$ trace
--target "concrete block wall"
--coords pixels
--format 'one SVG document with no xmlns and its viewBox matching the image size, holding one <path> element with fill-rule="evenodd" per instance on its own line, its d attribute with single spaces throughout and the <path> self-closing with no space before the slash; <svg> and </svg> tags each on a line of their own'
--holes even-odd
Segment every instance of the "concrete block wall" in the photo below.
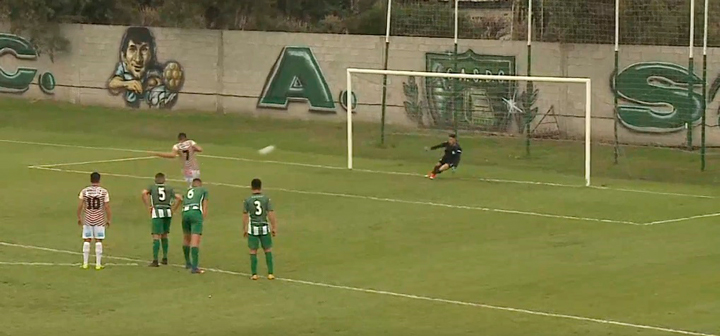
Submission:
<svg viewBox="0 0 720 336">
<path fill-rule="evenodd" d="M 346 71 L 347 67 L 380 69 L 383 65 L 384 37 L 341 35 L 150 28 L 157 44 L 156 60 L 162 65 L 169 61 L 178 62 L 183 69 L 184 83 L 172 108 L 179 111 L 189 109 L 220 113 L 240 113 L 256 115 L 270 115 L 283 118 L 345 120 L 345 111 L 338 102 L 336 113 L 309 112 L 307 102 L 293 102 L 285 109 L 259 108 L 258 101 L 269 74 L 285 46 L 302 46 L 311 48 L 336 102 L 346 86 Z M 106 86 L 120 60 L 120 44 L 127 27 L 82 25 L 67 25 L 62 28 L 71 42 L 71 51 L 58 55 L 52 63 L 45 54 L 34 60 L 20 60 L 10 54 L 0 55 L 0 67 L 11 74 L 19 67 L 35 68 L 39 73 L 52 72 L 57 84 L 52 94 L 45 94 L 36 84 L 23 93 L 13 93 L 29 99 L 45 99 L 114 107 L 128 107 L 122 95 L 112 95 Z M 613 94 L 610 83 L 614 67 L 613 48 L 609 45 L 594 45 L 533 43 L 532 75 L 555 77 L 590 77 L 593 83 L 593 135 L 598 139 L 611 141 L 613 137 Z M 553 107 L 560 116 L 555 127 L 568 137 L 582 138 L 584 131 L 584 86 L 577 84 L 535 82 L 539 95 L 536 104 L 541 114 Z M 395 70 L 426 71 L 426 53 L 443 53 L 453 50 L 452 40 L 414 37 L 393 37 L 390 46 L 388 68 Z M 621 69 L 640 62 L 667 62 L 688 67 L 687 48 L 650 46 L 622 46 L 620 55 Z M 521 41 L 460 40 L 458 52 L 470 49 L 481 55 L 515 56 L 515 74 L 524 75 L 527 70 L 527 46 Z M 382 76 L 360 75 L 352 82 L 360 104 L 356 110 L 356 120 L 379 122 L 382 85 Z M 407 117 L 403 104 L 406 99 L 402 88 L 408 77 L 388 76 L 388 123 L 411 126 L 417 124 Z M 621 125 L 619 129 L 621 142 L 679 145 L 685 140 L 685 132 L 659 132 L 651 130 L 632 130 Z M 710 49 L 708 60 L 708 79 L 710 83 L 720 75 L 720 49 Z M 720 97 L 708 103 L 707 115 L 709 125 L 717 125 Z M 709 128 L 708 144 L 720 145 L 720 130 Z M 701 64 L 699 57 L 695 59 L 696 74 L 700 74 Z M 655 106 L 669 112 L 672 106 Z M 140 108 L 148 108 L 148 104 L 141 104 Z M 699 127 L 695 135 L 699 139 Z"/>
</svg>

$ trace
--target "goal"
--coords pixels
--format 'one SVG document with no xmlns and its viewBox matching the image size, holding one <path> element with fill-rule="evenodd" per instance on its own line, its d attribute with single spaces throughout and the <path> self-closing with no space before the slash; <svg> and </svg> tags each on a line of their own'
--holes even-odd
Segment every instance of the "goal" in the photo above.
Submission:
<svg viewBox="0 0 720 336">
<path fill-rule="evenodd" d="M 529 145 L 535 131 L 552 118 L 565 118 L 564 126 L 557 126 L 557 131 L 562 133 L 564 128 L 572 127 L 575 134 L 574 143 L 585 145 L 576 152 L 566 154 L 565 159 L 579 164 L 584 155 L 584 167 L 577 166 L 578 170 L 582 170 L 586 186 L 591 186 L 591 165 L 592 87 L 590 78 L 541 77 L 494 74 L 490 71 L 480 74 L 476 71 L 472 74 L 441 72 L 426 72 L 347 68 L 346 93 L 343 97 L 343 105 L 347 107 L 347 169 L 354 169 L 354 147 L 353 143 L 354 137 L 367 137 L 365 130 L 360 134 L 353 134 L 354 121 L 381 122 L 381 137 L 386 136 L 385 123 L 396 125 L 406 132 L 413 130 L 421 132 L 430 130 L 423 120 L 432 119 L 436 126 L 439 113 L 445 113 L 443 127 L 435 128 L 457 132 L 461 142 L 482 128 L 483 122 L 494 116 L 501 114 L 512 120 L 516 120 L 515 131 L 509 138 L 520 139 L 527 143 L 528 160 L 522 163 L 527 166 L 543 160 L 532 161 Z M 540 110 L 521 103 L 522 96 L 534 95 L 539 91 L 543 92 L 545 101 L 551 101 L 551 106 Z M 555 145 L 543 149 L 545 153 L 563 152 L 562 145 Z M 560 171 L 561 162 L 548 157 L 545 161 L 555 161 Z M 504 153 L 481 153 L 486 156 L 493 155 L 508 155 Z M 380 97 L 382 91 L 387 91 L 387 97 Z M 362 140 L 361 147 L 365 148 L 367 141 Z M 418 96 L 427 100 L 418 103 Z M 407 122 L 396 121 L 407 117 Z M 518 96 L 519 89 L 526 90 Z M 490 85 L 497 82 L 504 85 Z"/>
</svg>

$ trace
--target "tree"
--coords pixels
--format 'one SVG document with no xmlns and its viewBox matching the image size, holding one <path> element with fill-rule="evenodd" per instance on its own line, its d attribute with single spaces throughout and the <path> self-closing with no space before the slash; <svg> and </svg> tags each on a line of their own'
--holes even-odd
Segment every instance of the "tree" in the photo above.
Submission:
<svg viewBox="0 0 720 336">
<path fill-rule="evenodd" d="M 54 57 L 57 53 L 69 50 L 69 41 L 63 36 L 59 25 L 64 22 L 71 22 L 78 18 L 76 14 L 79 0 L 7 0 L 3 4 L 11 25 L 10 30 L 13 34 L 21 35 L 30 41 L 34 46 L 39 54 L 47 53 L 51 60 L 54 61 Z"/>
</svg>

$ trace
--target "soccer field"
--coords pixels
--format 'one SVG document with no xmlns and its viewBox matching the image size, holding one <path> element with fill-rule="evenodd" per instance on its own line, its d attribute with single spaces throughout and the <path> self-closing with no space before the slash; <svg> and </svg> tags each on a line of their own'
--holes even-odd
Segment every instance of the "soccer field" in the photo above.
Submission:
<svg viewBox="0 0 720 336">
<path fill-rule="evenodd" d="M 345 125 L 172 112 L 114 110 L 2 99 L 0 133 L 2 193 L 0 197 L 0 335 L 225 335 L 248 334 L 277 335 L 720 335 L 720 230 L 715 177 L 692 171 L 684 155 L 670 150 L 628 149 L 628 159 L 642 162 L 612 170 L 607 148 L 598 147 L 596 188 L 582 187 L 582 143 L 534 143 L 532 159 L 517 159 L 525 152 L 519 140 L 496 138 L 459 138 L 465 152 L 459 171 L 431 181 L 422 178 L 441 154 L 421 150 L 444 139 L 443 135 L 391 135 L 385 148 L 377 146 L 378 125 L 356 125 L 356 170 L 346 170 Z M 169 151 L 180 130 L 205 148 L 199 159 L 210 198 L 199 264 L 209 272 L 193 276 L 179 265 L 183 264 L 179 218 L 174 219 L 170 237 L 170 267 L 147 268 L 151 255 L 150 222 L 139 195 L 157 172 L 167 173 L 175 187 L 184 187 L 177 161 L 150 157 L 149 151 Z M 277 281 L 249 281 L 249 259 L 242 233 L 242 202 L 253 177 L 260 177 L 276 208 L 280 226 L 274 249 Z M 108 267 L 101 271 L 79 269 L 82 243 L 75 217 L 77 193 L 89 183 L 89 172 L 102 172 L 102 183 L 111 193 L 114 218 L 103 250 Z M 273 144 L 279 148 L 268 156 L 259 156 L 256 149 Z M 260 256 L 259 271 L 265 272 L 264 258 Z"/>
</svg>

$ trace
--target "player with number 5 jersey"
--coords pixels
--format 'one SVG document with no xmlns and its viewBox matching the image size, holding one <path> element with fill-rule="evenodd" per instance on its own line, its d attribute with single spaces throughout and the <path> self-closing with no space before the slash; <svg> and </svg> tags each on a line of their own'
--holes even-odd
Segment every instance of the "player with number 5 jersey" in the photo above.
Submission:
<svg viewBox="0 0 720 336">
<path fill-rule="evenodd" d="M 192 181 L 196 178 L 200 178 L 200 168 L 197 157 L 197 153 L 204 151 L 195 141 L 188 139 L 186 133 L 178 133 L 178 143 L 174 145 L 170 153 L 155 153 L 157 156 L 170 159 L 179 158 L 182 166 L 183 177 L 190 187 L 192 186 Z"/>
<path fill-rule="evenodd" d="M 199 250 L 203 229 L 204 219 L 206 218 L 208 209 L 208 191 L 202 186 L 202 182 L 199 178 L 195 178 L 192 182 L 192 186 L 188 189 L 183 197 L 182 209 L 183 213 L 182 217 L 183 237 L 183 250 L 187 268 L 191 269 L 191 273 L 198 274 L 204 273 L 204 271 L 198 267 L 199 261 Z"/>
<path fill-rule="evenodd" d="M 95 240 L 96 270 L 99 270 L 103 268 L 101 261 L 103 248 L 102 242 L 105 238 L 105 228 L 110 226 L 111 220 L 110 199 L 109 192 L 104 188 L 100 186 L 100 174 L 94 171 L 90 176 L 91 185 L 83 189 L 79 194 L 79 201 L 77 209 L 77 213 L 78 225 L 82 227 L 83 251 L 83 260 L 82 269 L 88 269 L 88 262 L 92 239 Z"/>
<path fill-rule="evenodd" d="M 169 241 L 168 236 L 172 219 L 172 214 L 177 212 L 182 200 L 182 196 L 176 193 L 172 187 L 165 184 L 166 180 L 164 173 L 159 173 L 155 175 L 155 184 L 151 185 L 142 191 L 142 198 L 143 202 L 150 212 L 151 220 L 151 232 L 153 240 L 153 258 L 150 267 L 159 267 L 158 258 L 160 247 L 162 244 L 163 257 L 161 262 L 164 266 L 168 264 L 168 257 Z"/>
<path fill-rule="evenodd" d="M 257 250 L 262 246 L 264 251 L 268 270 L 268 279 L 271 280 L 275 278 L 274 273 L 272 249 L 272 236 L 275 236 L 277 231 L 277 222 L 272 204 L 270 198 L 262 193 L 262 183 L 260 179 L 253 179 L 251 182 L 252 195 L 244 201 L 243 218 L 244 237 L 248 238 L 248 245 L 250 252 L 251 268 L 252 280 L 258 280 L 257 269 Z"/>
</svg>

